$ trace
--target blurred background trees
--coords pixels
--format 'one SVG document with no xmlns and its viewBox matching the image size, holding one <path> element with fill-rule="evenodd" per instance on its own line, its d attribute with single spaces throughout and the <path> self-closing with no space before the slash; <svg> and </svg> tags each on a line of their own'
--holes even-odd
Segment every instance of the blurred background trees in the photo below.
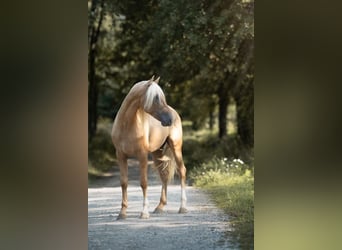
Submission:
<svg viewBox="0 0 342 250">
<path fill-rule="evenodd" d="M 89 38 L 89 119 L 88 130 L 90 143 L 96 134 L 99 117 L 107 117 L 113 120 L 123 99 L 133 84 L 139 81 L 149 79 L 152 75 L 161 76 L 160 84 L 166 94 L 168 103 L 178 111 L 184 121 L 190 121 L 190 130 L 212 129 L 216 139 L 214 147 L 227 141 L 229 125 L 228 120 L 230 116 L 234 118 L 236 129 L 230 138 L 239 149 L 229 151 L 238 151 L 241 147 L 252 151 L 254 144 L 254 99 L 254 0 L 248 0 L 200 0 L 194 1 L 176 0 L 172 1 L 160 0 L 121 1 L 115 0 L 92 0 L 88 2 Z M 231 115 L 229 110 L 235 111 Z"/>
</svg>

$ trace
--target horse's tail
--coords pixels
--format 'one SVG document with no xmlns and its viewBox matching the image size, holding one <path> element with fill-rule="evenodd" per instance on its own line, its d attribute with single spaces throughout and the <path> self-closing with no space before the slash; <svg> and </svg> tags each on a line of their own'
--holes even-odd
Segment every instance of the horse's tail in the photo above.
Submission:
<svg viewBox="0 0 342 250">
<path fill-rule="evenodd" d="M 161 158 L 159 154 L 159 157 L 154 159 L 154 165 L 156 169 L 157 169 L 162 180 L 166 179 L 168 183 L 173 180 L 174 176 L 176 172 L 176 162 L 172 150 L 167 142 L 165 142 L 163 146 L 160 150 L 161 150 Z"/>
</svg>

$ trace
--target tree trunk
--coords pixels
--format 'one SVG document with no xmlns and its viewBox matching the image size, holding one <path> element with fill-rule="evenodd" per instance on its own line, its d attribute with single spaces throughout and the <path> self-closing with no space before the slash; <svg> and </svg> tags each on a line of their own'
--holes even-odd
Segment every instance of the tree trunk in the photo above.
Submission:
<svg viewBox="0 0 342 250">
<path fill-rule="evenodd" d="M 209 128 L 212 132 L 214 125 L 214 114 L 213 110 L 210 110 L 209 113 Z"/>
<path fill-rule="evenodd" d="M 209 129 L 212 131 L 214 127 L 215 123 L 215 118 L 214 113 L 216 104 L 214 100 L 212 98 L 211 101 L 209 103 Z"/>
<path fill-rule="evenodd" d="M 95 73 L 96 73 L 95 68 L 96 67 L 95 62 L 97 51 L 96 45 L 99 37 L 99 34 L 103 19 L 104 15 L 104 0 L 102 0 L 100 6 L 100 12 L 99 21 L 96 27 L 94 23 L 90 31 L 89 45 L 88 66 L 88 80 L 89 84 L 88 93 L 88 131 L 89 139 L 90 141 L 95 134 L 97 129 L 97 123 L 98 115 L 97 110 L 98 88 L 98 83 L 96 82 Z M 93 1 L 94 6 L 92 6 L 93 13 L 97 7 Z"/>
<path fill-rule="evenodd" d="M 253 86 L 254 85 L 250 84 L 246 91 L 244 95 L 236 98 L 237 112 L 237 124 L 238 134 L 242 142 L 245 146 L 252 147 L 254 146 L 254 97 Z"/>
<path fill-rule="evenodd" d="M 89 80 L 88 99 L 88 129 L 89 139 L 91 140 L 94 135 L 95 135 L 97 128 L 97 120 L 98 116 L 97 111 L 97 106 L 98 88 L 97 84 L 95 81 L 95 70 L 94 66 L 95 62 L 95 52 L 89 54 L 89 69 L 88 76 Z"/>
<path fill-rule="evenodd" d="M 218 94 L 219 102 L 218 100 L 219 108 L 219 138 L 222 138 L 227 135 L 227 113 L 229 101 L 229 98 L 227 88 L 224 88 L 223 83 L 219 89 Z"/>
</svg>

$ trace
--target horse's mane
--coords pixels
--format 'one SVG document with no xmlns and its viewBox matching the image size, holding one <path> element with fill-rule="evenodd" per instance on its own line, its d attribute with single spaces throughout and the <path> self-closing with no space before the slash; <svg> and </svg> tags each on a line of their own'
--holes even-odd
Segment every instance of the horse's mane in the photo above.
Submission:
<svg viewBox="0 0 342 250">
<path fill-rule="evenodd" d="M 153 82 L 152 82 L 148 88 L 146 92 L 145 97 L 144 109 L 148 110 L 149 109 L 152 107 L 154 99 L 157 98 L 158 98 L 159 101 L 164 102 L 165 102 L 165 96 L 162 90 L 158 84 Z"/>
</svg>

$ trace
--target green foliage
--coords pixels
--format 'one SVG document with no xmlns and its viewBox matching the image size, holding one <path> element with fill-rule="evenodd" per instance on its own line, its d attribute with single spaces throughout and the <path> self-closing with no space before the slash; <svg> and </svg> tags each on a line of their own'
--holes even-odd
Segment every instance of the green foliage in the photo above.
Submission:
<svg viewBox="0 0 342 250">
<path fill-rule="evenodd" d="M 115 165 L 117 165 L 115 153 L 115 149 L 112 142 L 110 133 L 111 129 L 112 121 L 108 119 L 103 119 L 99 122 L 99 126 L 97 132 L 91 141 L 88 145 L 88 174 L 98 176 L 103 174 L 112 170 Z"/>
<path fill-rule="evenodd" d="M 253 153 L 251 149 L 245 147 L 241 142 L 239 138 L 236 134 L 229 135 L 221 139 L 216 136 L 216 131 L 218 130 L 211 131 L 207 129 L 203 129 L 198 131 L 184 131 L 183 148 L 183 154 L 186 168 L 191 171 L 195 167 L 214 158 L 227 158 L 229 159 L 240 158 L 244 161 L 249 163 L 253 162 Z"/>
<path fill-rule="evenodd" d="M 247 85 L 253 84 L 253 55 L 254 21 L 253 17 L 254 1 L 244 1 L 240 0 L 222 1 L 217 0 L 211 1 L 168 1 L 164 0 L 124 1 L 104 1 L 105 15 L 98 42 L 98 49 L 96 61 L 96 80 L 100 87 L 100 96 L 108 94 L 107 88 L 111 90 L 112 99 L 108 98 L 99 98 L 99 114 L 106 116 L 115 113 L 109 106 L 118 106 L 134 82 L 150 78 L 153 74 L 162 76 L 160 84 L 166 93 L 168 102 L 186 119 L 194 121 L 195 128 L 201 128 L 205 119 L 218 103 L 217 98 L 239 97 Z M 89 26 L 96 24 L 94 16 L 90 10 L 89 15 Z M 249 119 L 249 105 L 240 111 L 248 113 L 244 116 Z M 91 3 L 99 5 L 100 1 L 93 0 Z M 104 99 L 108 100 L 104 106 Z"/>
<path fill-rule="evenodd" d="M 229 160 L 225 158 L 213 158 L 213 159 L 192 170 L 190 177 L 194 180 L 194 184 L 199 187 L 203 188 L 209 192 L 214 202 L 230 216 L 229 222 L 234 230 L 229 233 L 229 238 L 233 238 L 233 241 L 238 242 L 240 248 L 250 248 L 253 246 L 254 228 L 254 182 L 253 169 L 241 160 L 237 159 Z"/>
<path fill-rule="evenodd" d="M 215 183 L 211 178 L 231 176 L 241 176 L 245 175 L 247 176 L 252 174 L 251 172 L 252 170 L 247 164 L 240 159 L 236 159 L 228 160 L 228 158 L 222 158 L 214 157 L 206 162 L 201 164 L 193 169 L 190 174 L 190 178 L 195 179 L 200 182 L 201 185 L 205 185 L 209 183 Z"/>
</svg>

